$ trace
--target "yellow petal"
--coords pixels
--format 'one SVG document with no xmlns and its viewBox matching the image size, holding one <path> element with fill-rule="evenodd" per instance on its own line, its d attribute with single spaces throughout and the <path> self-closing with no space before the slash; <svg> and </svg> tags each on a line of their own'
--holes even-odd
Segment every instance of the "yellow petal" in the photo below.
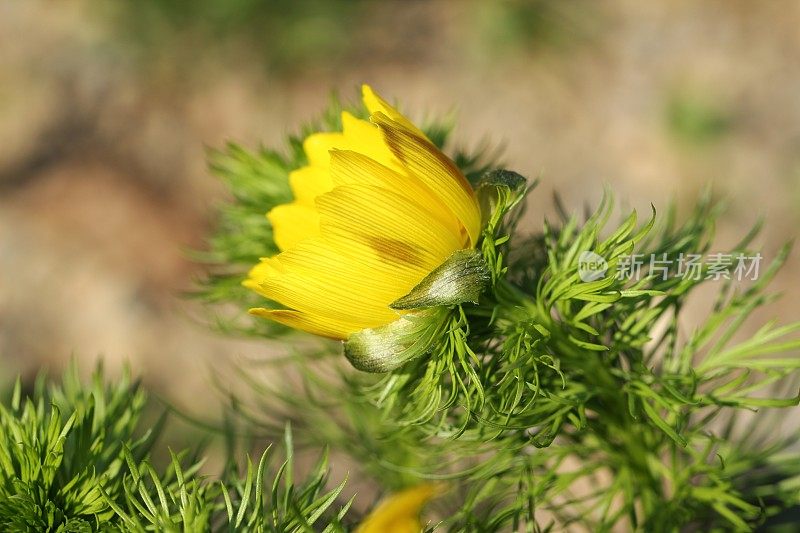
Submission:
<svg viewBox="0 0 800 533">
<path fill-rule="evenodd" d="M 347 150 L 333 150 L 331 154 L 331 168 L 330 173 L 334 186 L 349 185 L 369 185 L 384 188 L 401 194 L 418 205 L 439 222 L 453 235 L 460 236 L 461 232 L 461 224 L 447 207 L 442 204 L 436 196 L 415 176 L 399 173 L 362 154 Z"/>
<path fill-rule="evenodd" d="M 405 490 L 390 497 L 381 503 L 357 528 L 356 533 L 421 533 L 423 525 L 419 517 L 424 505 L 439 492 L 438 486 L 431 484 L 425 484 Z"/>
<path fill-rule="evenodd" d="M 380 187 L 367 185 L 341 185 L 317 199 L 317 209 L 320 215 L 320 229 L 323 236 L 337 235 L 366 245 L 375 250 L 385 263 L 417 268 L 420 276 L 417 281 L 443 262 L 452 252 L 461 248 L 460 236 L 453 233 L 428 211 L 415 202 L 400 194 Z"/>
<path fill-rule="evenodd" d="M 294 198 L 297 203 L 313 207 L 315 198 L 320 195 L 330 190 L 333 186 L 329 172 L 324 168 L 313 166 L 307 166 L 293 171 L 289 175 L 289 182 Z"/>
<path fill-rule="evenodd" d="M 294 202 L 276 206 L 266 215 L 272 225 L 274 240 L 279 249 L 286 250 L 313 236 L 319 235 L 319 216 L 315 208 Z"/>
<path fill-rule="evenodd" d="M 383 135 L 379 129 L 371 122 L 359 119 L 346 111 L 341 114 L 343 132 L 323 132 L 310 135 L 306 138 L 303 144 L 310 166 L 327 169 L 329 165 L 329 151 L 333 149 L 344 149 L 353 150 L 364 154 L 388 166 L 400 167 L 395 157 L 386 145 Z"/>
<path fill-rule="evenodd" d="M 275 265 L 268 276 L 259 279 L 256 287 L 251 287 L 263 296 L 294 310 L 318 317 L 349 324 L 348 333 L 389 323 L 400 317 L 399 313 L 387 305 L 403 294 L 396 294 L 404 289 L 406 293 L 413 287 L 418 276 L 401 268 L 376 268 L 380 258 L 373 252 L 361 246 L 352 247 L 361 253 L 349 256 L 341 253 L 335 248 L 318 238 L 305 241 L 296 247 L 264 261 Z"/>
<path fill-rule="evenodd" d="M 303 142 L 303 147 L 309 162 L 309 165 L 323 168 L 327 168 L 329 164 L 329 151 L 334 148 L 341 147 L 345 142 L 343 133 L 333 132 L 323 132 L 309 135 Z"/>
<path fill-rule="evenodd" d="M 470 243 L 473 247 L 478 240 L 480 229 L 480 211 L 474 192 L 466 179 L 454 163 L 429 141 L 382 113 L 375 113 L 371 118 L 383 131 L 387 144 L 394 154 L 407 169 L 418 177 L 440 200 L 442 204 L 447 206 L 462 223 L 469 237 Z"/>
<path fill-rule="evenodd" d="M 400 124 L 407 129 L 413 132 L 418 136 L 427 140 L 425 134 L 395 108 L 389 104 L 382 98 L 368 85 L 364 84 L 362 87 L 362 98 L 364 103 L 371 115 L 378 113 L 382 113 L 394 121 Z"/>
<path fill-rule="evenodd" d="M 279 275 L 281 272 L 276 270 L 276 263 L 271 262 L 269 258 L 262 258 L 259 263 L 252 267 L 248 274 L 248 278 L 243 283 L 243 285 L 254 290 L 258 290 L 261 282 L 268 277 Z"/>
<path fill-rule="evenodd" d="M 368 121 L 359 119 L 347 112 L 342 112 L 343 133 L 346 142 L 336 148 L 344 150 L 350 150 L 359 153 L 395 170 L 402 170 L 401 166 L 386 144 L 381 130 L 374 124 Z"/>
<path fill-rule="evenodd" d="M 301 330 L 316 335 L 339 340 L 346 340 L 350 333 L 351 325 L 345 322 L 338 322 L 326 317 L 319 317 L 291 310 L 273 310 L 262 308 L 254 308 L 249 310 L 250 314 L 271 320 L 282 324 L 292 328 Z"/>
<path fill-rule="evenodd" d="M 351 185 L 337 187 L 317 200 L 322 236 L 306 240 L 267 261 L 258 270 L 265 275 L 254 288 L 264 296 L 314 319 L 321 324 L 325 318 L 348 323 L 347 334 L 363 329 L 383 325 L 399 318 L 398 312 L 389 308 L 389 304 L 406 293 L 461 245 L 459 238 L 418 205 L 398 194 L 375 186 Z"/>
</svg>

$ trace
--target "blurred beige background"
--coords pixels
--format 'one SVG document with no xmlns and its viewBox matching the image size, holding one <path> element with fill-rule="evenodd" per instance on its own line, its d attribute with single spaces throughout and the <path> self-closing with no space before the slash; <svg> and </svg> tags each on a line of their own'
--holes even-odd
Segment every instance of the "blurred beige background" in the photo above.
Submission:
<svg viewBox="0 0 800 533">
<path fill-rule="evenodd" d="M 8 382 L 18 371 L 29 377 L 41 367 L 61 368 L 72 354 L 86 362 L 103 356 L 112 368 L 127 360 L 156 389 L 182 404 L 206 389 L 209 363 L 239 355 L 259 356 L 269 349 L 262 344 L 221 338 L 191 320 L 198 310 L 180 296 L 200 273 L 185 251 L 202 247 L 224 190 L 205 168 L 205 150 L 231 139 L 249 146 L 281 144 L 284 134 L 319 113 L 334 88 L 345 98 L 356 98 L 358 84 L 368 82 L 417 118 L 456 111 L 456 143 L 472 147 L 487 139 L 504 145 L 507 166 L 543 182 L 531 199 L 528 227 L 539 228 L 557 190 L 570 210 L 594 204 L 606 184 L 624 203 L 647 212 L 651 202 L 662 211 L 672 198 L 687 209 L 708 181 L 731 208 L 718 227 L 721 245 L 733 243 L 762 214 L 768 218 L 761 242 L 769 259 L 783 242 L 798 235 L 800 203 L 800 3 L 790 0 L 649 1 L 430 1 L 266 2 L 254 0 L 141 0 L 133 3 L 107 0 L 0 0 L 0 382 Z M 797 319 L 800 314 L 800 262 L 796 251 L 775 285 L 788 295 L 767 314 Z"/>
</svg>

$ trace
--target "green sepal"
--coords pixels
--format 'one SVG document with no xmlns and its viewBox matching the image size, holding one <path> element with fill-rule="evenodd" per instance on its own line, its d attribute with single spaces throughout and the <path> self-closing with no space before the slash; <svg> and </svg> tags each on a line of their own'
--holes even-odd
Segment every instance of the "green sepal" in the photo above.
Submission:
<svg viewBox="0 0 800 533">
<path fill-rule="evenodd" d="M 344 343 L 344 355 L 357 370 L 373 373 L 382 373 L 394 370 L 408 362 L 427 354 L 440 332 L 448 315 L 447 310 L 440 308 L 409 313 L 386 325 L 375 328 L 364 329 L 351 335 Z"/>
<path fill-rule="evenodd" d="M 512 171 L 501 169 L 497 169 L 485 173 L 478 183 L 476 192 L 482 216 L 482 225 L 486 226 L 493 219 L 499 219 L 525 196 L 527 180 L 521 175 Z"/>
<path fill-rule="evenodd" d="M 398 310 L 421 309 L 434 307 L 451 306 L 467 302 L 477 303 L 479 296 L 488 286 L 491 278 L 488 268 L 479 251 L 472 249 L 467 249 L 454 252 L 438 267 L 429 274 L 407 294 L 393 302 L 390 307 Z"/>
</svg>

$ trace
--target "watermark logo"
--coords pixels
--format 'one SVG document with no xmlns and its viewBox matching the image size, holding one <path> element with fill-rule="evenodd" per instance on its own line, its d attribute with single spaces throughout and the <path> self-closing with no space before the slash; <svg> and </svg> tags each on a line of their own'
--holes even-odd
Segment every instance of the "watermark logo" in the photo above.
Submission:
<svg viewBox="0 0 800 533">
<path fill-rule="evenodd" d="M 637 281 L 645 277 L 664 280 L 675 278 L 694 280 L 718 280 L 753 281 L 758 280 L 762 258 L 762 254 L 749 255 L 742 253 L 716 253 L 706 254 L 680 253 L 673 256 L 664 253 L 647 255 L 635 254 L 619 257 L 615 267 L 615 279 Z M 609 264 L 602 256 L 590 251 L 583 251 L 578 258 L 578 275 L 583 282 L 590 282 L 604 278 L 609 270 Z"/>
<path fill-rule="evenodd" d="M 578 272 L 580 279 L 584 282 L 589 282 L 598 280 L 604 278 L 608 270 L 608 263 L 602 256 L 590 251 L 583 251 L 578 258 Z"/>
</svg>

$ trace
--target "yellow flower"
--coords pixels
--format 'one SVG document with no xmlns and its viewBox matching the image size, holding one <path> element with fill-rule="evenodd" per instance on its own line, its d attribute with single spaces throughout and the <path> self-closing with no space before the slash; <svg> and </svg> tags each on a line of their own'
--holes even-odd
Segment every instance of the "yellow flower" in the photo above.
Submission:
<svg viewBox="0 0 800 533">
<path fill-rule="evenodd" d="M 423 506 L 441 490 L 437 485 L 425 484 L 397 493 L 378 505 L 375 509 L 357 528 L 356 533 L 419 533 L 424 529 L 419 517 Z"/>
<path fill-rule="evenodd" d="M 303 145 L 309 164 L 289 174 L 295 201 L 276 207 L 267 213 L 280 254 L 263 260 L 252 269 L 244 285 L 287 308 L 282 310 L 255 308 L 249 312 L 318 335 L 344 340 L 357 331 L 386 325 L 400 318 L 402 313 L 389 305 L 406 294 L 457 250 L 474 248 L 479 236 L 481 215 L 474 191 L 460 170 L 414 125 L 366 85 L 363 89 L 363 101 L 370 114 L 370 121 L 361 120 L 346 112 L 342 113 L 343 132 L 315 133 L 306 138 Z"/>
</svg>

